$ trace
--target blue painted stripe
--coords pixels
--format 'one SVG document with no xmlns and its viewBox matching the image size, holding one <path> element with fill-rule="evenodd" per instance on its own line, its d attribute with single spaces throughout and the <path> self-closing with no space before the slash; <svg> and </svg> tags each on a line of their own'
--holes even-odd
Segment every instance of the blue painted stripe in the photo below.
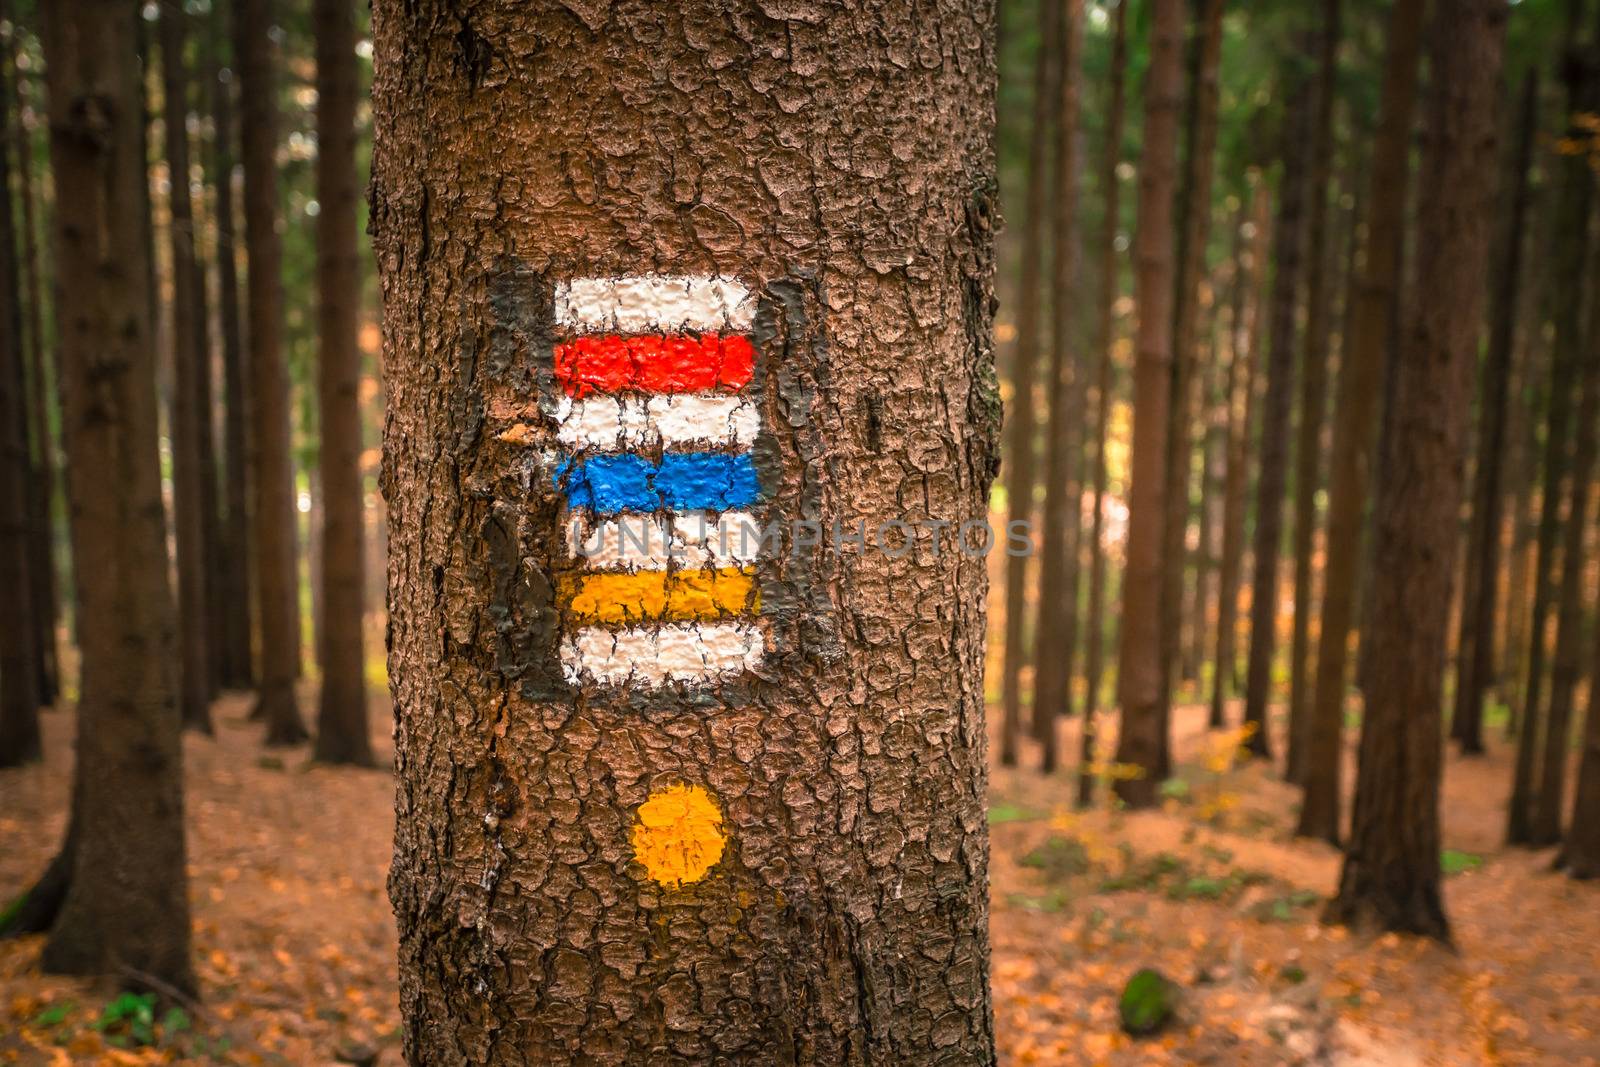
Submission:
<svg viewBox="0 0 1600 1067">
<path fill-rule="evenodd" d="M 598 514 L 627 511 L 688 510 L 721 511 L 752 506 L 760 500 L 760 485 L 750 453 L 685 452 L 664 454 L 658 464 L 631 453 L 563 459 L 553 474 L 555 487 L 566 494 L 569 506 L 587 508 Z"/>
</svg>

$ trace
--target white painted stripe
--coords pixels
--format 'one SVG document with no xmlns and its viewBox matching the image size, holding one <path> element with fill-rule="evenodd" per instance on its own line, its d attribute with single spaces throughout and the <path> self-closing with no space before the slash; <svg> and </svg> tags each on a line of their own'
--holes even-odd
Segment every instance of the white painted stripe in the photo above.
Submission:
<svg viewBox="0 0 1600 1067">
<path fill-rule="evenodd" d="M 663 517 L 630 513 L 596 522 L 585 512 L 573 512 L 565 522 L 569 551 L 589 568 L 599 570 L 667 570 L 669 562 L 681 568 L 732 567 L 755 562 L 761 546 L 761 526 L 749 512 L 733 511 L 719 514 L 689 512 Z"/>
<path fill-rule="evenodd" d="M 600 627 L 586 627 L 561 643 L 563 672 L 571 684 L 589 681 L 612 685 L 632 684 L 652 689 L 670 681 L 709 682 L 757 665 L 765 649 L 761 630 L 752 623 L 712 623 L 700 622 L 611 630 Z"/>
<path fill-rule="evenodd" d="M 759 429 L 759 413 L 752 398 L 726 395 L 681 394 L 644 396 L 614 396 L 592 395 L 578 400 L 563 396 L 557 402 L 555 414 L 560 442 L 570 449 L 591 449 L 601 451 L 625 451 L 682 445 L 734 445 L 747 448 L 753 444 Z"/>
<path fill-rule="evenodd" d="M 556 325 L 579 330 L 603 330 L 630 333 L 681 329 L 746 331 L 751 327 L 757 302 L 753 294 L 736 280 L 707 276 L 642 275 L 605 278 L 578 278 L 556 284 L 554 302 Z"/>
</svg>

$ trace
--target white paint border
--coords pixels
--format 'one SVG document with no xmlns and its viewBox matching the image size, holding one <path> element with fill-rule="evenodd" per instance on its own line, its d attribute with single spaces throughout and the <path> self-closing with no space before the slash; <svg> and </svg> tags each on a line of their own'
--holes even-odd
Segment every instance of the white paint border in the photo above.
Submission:
<svg viewBox="0 0 1600 1067">
<path fill-rule="evenodd" d="M 633 275 L 616 277 L 583 277 L 556 283 L 553 306 L 556 324 L 567 329 L 632 333 L 680 329 L 749 331 L 753 321 L 757 302 L 750 290 L 736 280 L 710 276 Z"/>
<path fill-rule="evenodd" d="M 631 513 L 596 522 L 586 511 L 573 511 L 564 520 L 564 533 L 571 555 L 593 570 L 665 570 L 671 565 L 685 569 L 737 567 L 755 563 L 761 546 L 761 526 L 751 512 L 731 511 L 718 514 L 697 511 L 672 514 L 668 517 Z"/>
<path fill-rule="evenodd" d="M 765 650 L 761 630 L 752 623 L 700 622 L 612 630 L 601 627 L 585 627 L 563 641 L 560 650 L 564 674 L 571 685 L 587 681 L 610 685 L 635 685 L 653 689 L 671 681 L 708 682 L 757 666 Z"/>
<path fill-rule="evenodd" d="M 563 396 L 554 405 L 558 439 L 567 449 L 617 452 L 666 447 L 709 445 L 752 447 L 760 428 L 759 412 L 752 398 L 732 395 L 677 394 L 644 396 L 615 396 L 593 395 L 578 400 Z"/>
</svg>

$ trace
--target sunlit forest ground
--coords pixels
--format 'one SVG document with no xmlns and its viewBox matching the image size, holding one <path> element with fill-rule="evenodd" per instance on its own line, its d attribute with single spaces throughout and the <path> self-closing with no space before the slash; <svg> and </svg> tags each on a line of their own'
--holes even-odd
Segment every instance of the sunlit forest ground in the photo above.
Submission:
<svg viewBox="0 0 1600 1067">
<path fill-rule="evenodd" d="M 1600 1064 L 1600 916 L 1593 889 L 1547 871 L 1550 855 L 1500 849 L 1510 749 L 1498 742 L 1488 760 L 1449 762 L 1444 800 L 1448 907 L 1455 923 L 1458 952 L 1393 937 L 1367 939 L 1318 923 L 1318 910 L 1335 883 L 1339 859 L 1332 848 L 1290 840 L 1295 792 L 1263 767 L 1236 764 L 1232 735 L 1207 735 L 1202 707 L 1187 706 L 1177 722 L 1179 773 L 1162 811 L 1136 815 L 1069 812 L 1070 779 L 995 767 L 991 793 L 993 983 L 1002 1062 L 1010 1064 Z M 306 749 L 267 750 L 242 698 L 217 706 L 217 738 L 189 737 L 186 744 L 196 962 L 206 1002 L 172 1020 L 151 1047 L 138 1048 L 108 993 L 37 974 L 38 937 L 0 946 L 0 1062 L 25 1064 L 204 1063 L 279 1064 L 400 1063 L 394 927 L 385 887 L 393 822 L 393 785 L 387 772 L 310 767 Z M 67 807 L 73 715 L 46 714 L 47 761 L 0 777 L 0 890 L 8 897 L 30 882 L 58 845 Z M 1185 988 L 1180 1022 L 1154 1039 L 1134 1040 L 1117 1027 L 1116 997 L 1130 973 L 1153 965 Z M 373 736 L 382 757 L 390 753 L 387 699 L 373 706 Z"/>
</svg>

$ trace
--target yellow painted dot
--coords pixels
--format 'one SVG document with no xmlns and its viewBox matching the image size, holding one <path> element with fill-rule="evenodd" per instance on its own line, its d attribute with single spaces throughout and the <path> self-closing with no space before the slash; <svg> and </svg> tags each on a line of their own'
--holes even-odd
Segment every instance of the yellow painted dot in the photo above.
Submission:
<svg viewBox="0 0 1600 1067">
<path fill-rule="evenodd" d="M 726 841 L 721 829 L 722 815 L 713 797 L 703 788 L 690 785 L 674 785 L 653 793 L 637 810 L 631 838 L 635 857 L 645 868 L 650 877 L 661 885 L 673 888 L 702 879 L 722 856 Z"/>
</svg>

